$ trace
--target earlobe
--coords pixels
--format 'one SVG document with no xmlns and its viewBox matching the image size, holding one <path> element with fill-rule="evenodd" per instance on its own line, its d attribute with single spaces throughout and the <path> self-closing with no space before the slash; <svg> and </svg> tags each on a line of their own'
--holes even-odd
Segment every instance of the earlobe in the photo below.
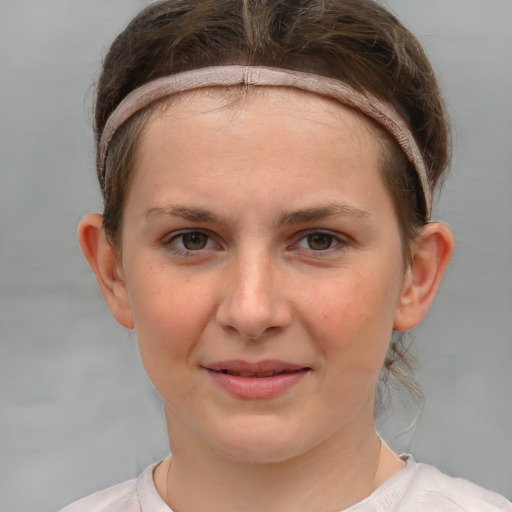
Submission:
<svg viewBox="0 0 512 512">
<path fill-rule="evenodd" d="M 405 277 L 394 322 L 394 328 L 403 331 L 410 330 L 419 324 L 428 310 L 435 296 L 452 255 L 454 246 L 453 236 L 449 228 L 441 222 L 430 222 L 423 227 L 417 238 L 413 243 L 411 261 Z"/>
<path fill-rule="evenodd" d="M 93 271 L 101 291 L 114 318 L 123 326 L 130 329 L 134 327 L 134 322 L 121 264 L 115 251 L 107 239 L 103 226 L 103 217 L 98 214 L 85 215 L 78 226 L 77 238 L 85 257 Z"/>
</svg>

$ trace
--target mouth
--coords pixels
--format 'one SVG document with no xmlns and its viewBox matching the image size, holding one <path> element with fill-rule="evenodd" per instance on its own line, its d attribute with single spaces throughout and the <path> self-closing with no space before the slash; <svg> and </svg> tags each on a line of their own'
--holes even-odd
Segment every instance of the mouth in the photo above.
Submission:
<svg viewBox="0 0 512 512">
<path fill-rule="evenodd" d="M 264 378 L 273 377 L 277 375 L 282 375 L 296 372 L 297 371 L 306 370 L 309 368 L 302 368 L 299 370 L 281 370 L 277 371 L 257 372 L 244 372 L 224 369 L 222 370 L 212 370 L 212 371 L 233 376 L 242 377 L 251 377 Z"/>
<path fill-rule="evenodd" d="M 278 361 L 267 361 L 251 363 L 243 361 L 229 361 L 217 362 L 203 367 L 219 387 L 230 394 L 246 400 L 257 400 L 273 398 L 279 396 L 292 389 L 297 385 L 313 370 L 309 367 Z"/>
<path fill-rule="evenodd" d="M 265 360 L 253 363 L 239 360 L 231 360 L 229 361 L 220 361 L 205 365 L 204 368 L 212 372 L 239 377 L 248 377 L 266 378 L 273 377 L 277 375 L 284 375 L 301 371 L 312 370 L 309 367 L 287 362 L 276 360 Z"/>
</svg>

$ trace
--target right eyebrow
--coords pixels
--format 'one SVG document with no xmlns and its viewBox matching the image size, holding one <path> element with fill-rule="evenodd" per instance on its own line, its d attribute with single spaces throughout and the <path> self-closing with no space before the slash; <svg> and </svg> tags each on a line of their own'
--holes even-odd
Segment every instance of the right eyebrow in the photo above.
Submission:
<svg viewBox="0 0 512 512">
<path fill-rule="evenodd" d="M 218 224 L 232 224 L 231 220 L 228 218 L 218 216 L 206 209 L 195 207 L 187 207 L 180 205 L 176 205 L 172 206 L 158 206 L 149 208 L 144 211 L 142 217 L 147 218 L 160 215 L 180 217 L 187 220 L 195 222 L 210 222 Z"/>
</svg>

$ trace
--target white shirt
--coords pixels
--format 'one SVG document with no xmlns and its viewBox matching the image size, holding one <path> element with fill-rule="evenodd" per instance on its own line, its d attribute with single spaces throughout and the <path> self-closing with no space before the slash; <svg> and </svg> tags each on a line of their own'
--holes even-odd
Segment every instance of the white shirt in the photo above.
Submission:
<svg viewBox="0 0 512 512">
<path fill-rule="evenodd" d="M 450 477 L 432 466 L 415 462 L 411 456 L 405 455 L 406 467 L 362 501 L 343 511 L 344 512 L 493 512 L 512 511 L 512 503 L 496 493 L 484 489 L 464 479 Z M 154 485 L 153 470 L 159 464 L 154 464 L 143 471 L 139 477 L 88 496 L 64 508 L 59 512 L 172 512 L 159 495 Z"/>
</svg>

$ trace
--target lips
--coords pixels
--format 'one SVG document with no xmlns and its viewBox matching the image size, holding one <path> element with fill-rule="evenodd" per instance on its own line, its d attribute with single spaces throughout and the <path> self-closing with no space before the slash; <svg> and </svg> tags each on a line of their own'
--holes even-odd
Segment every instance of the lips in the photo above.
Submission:
<svg viewBox="0 0 512 512">
<path fill-rule="evenodd" d="M 243 377 L 254 377 L 263 378 L 272 377 L 276 375 L 280 375 L 293 372 L 295 370 L 266 371 L 268 372 L 241 372 L 230 370 L 224 369 L 219 372 L 229 375 Z"/>
<path fill-rule="evenodd" d="M 254 363 L 243 361 L 221 361 L 203 366 L 212 379 L 223 391 L 240 398 L 248 400 L 269 399 L 283 394 L 300 383 L 312 368 L 291 363 L 274 360 L 267 360 Z"/>
</svg>

